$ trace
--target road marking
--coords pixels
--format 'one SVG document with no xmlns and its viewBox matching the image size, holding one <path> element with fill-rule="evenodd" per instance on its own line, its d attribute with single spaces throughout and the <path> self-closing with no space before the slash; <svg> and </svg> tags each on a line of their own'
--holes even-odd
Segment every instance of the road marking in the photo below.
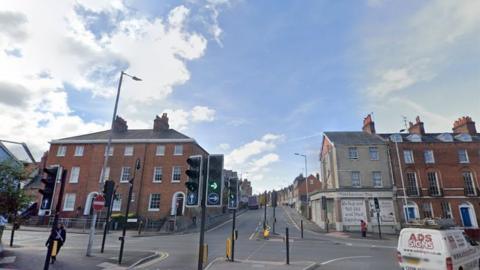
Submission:
<svg viewBox="0 0 480 270">
<path fill-rule="evenodd" d="M 16 258 L 16 256 L 7 256 L 9 257 L 4 257 L 0 259 L 0 264 L 11 264 L 15 262 Z"/>
<path fill-rule="evenodd" d="M 354 259 L 366 258 L 370 258 L 373 256 L 352 256 L 348 257 L 343 257 L 337 258 L 320 263 L 320 265 L 324 265 L 334 262 L 343 260 Z"/>
<path fill-rule="evenodd" d="M 283 206 L 282 205 L 282 209 L 287 215 L 293 224 L 297 229 L 297 230 L 301 230 L 300 229 L 291 216 L 288 212 L 288 211 L 285 210 Z"/>
<path fill-rule="evenodd" d="M 252 252 L 251 251 L 250 255 L 245 259 L 248 260 L 255 254 L 264 247 L 267 242 L 266 240 L 265 242 Z"/>
<path fill-rule="evenodd" d="M 210 229 L 206 230 L 206 232 L 210 232 L 215 230 L 219 228 L 232 221 L 232 218 L 230 218 L 230 219 Z M 238 214 L 237 215 L 236 217 L 238 218 L 239 217 L 248 211 L 249 210 L 247 210 L 243 212 Z"/>
<path fill-rule="evenodd" d="M 116 264 L 111 263 L 107 262 L 104 262 L 99 264 L 96 266 L 104 269 L 113 270 L 119 270 L 128 269 L 125 267 L 121 267 Z"/>
<path fill-rule="evenodd" d="M 142 259 L 138 261 L 129 267 L 128 269 L 141 269 L 145 267 L 150 266 L 154 264 L 162 261 L 169 257 L 169 253 L 165 252 L 156 252 L 155 256 L 156 255 L 160 256 L 159 257 L 142 264 L 141 262 L 147 260 L 148 257 Z M 138 265 L 139 264 L 141 265 Z"/>
<path fill-rule="evenodd" d="M 346 243 L 347 246 L 353 246 L 353 244 L 351 243 Z"/>
</svg>

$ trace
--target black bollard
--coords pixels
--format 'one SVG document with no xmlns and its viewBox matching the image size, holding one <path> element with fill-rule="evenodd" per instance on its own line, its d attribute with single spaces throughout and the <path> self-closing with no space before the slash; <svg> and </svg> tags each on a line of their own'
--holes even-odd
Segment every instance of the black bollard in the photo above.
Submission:
<svg viewBox="0 0 480 270">
<path fill-rule="evenodd" d="M 286 264 L 288 265 L 290 260 L 289 259 L 289 230 L 287 226 L 286 229 L 285 235 L 286 241 L 285 239 L 286 243 Z"/>
</svg>

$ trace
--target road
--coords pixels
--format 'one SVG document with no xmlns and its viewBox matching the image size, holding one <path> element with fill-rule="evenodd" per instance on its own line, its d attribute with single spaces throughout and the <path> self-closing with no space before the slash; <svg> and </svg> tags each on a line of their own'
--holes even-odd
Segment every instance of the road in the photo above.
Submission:
<svg viewBox="0 0 480 270">
<path fill-rule="evenodd" d="M 310 261 L 315 262 L 323 269 L 353 269 L 357 270 L 388 269 L 399 269 L 395 257 L 395 241 L 382 240 L 344 239 L 313 232 L 305 231 L 303 240 L 294 220 L 298 223 L 300 218 L 293 210 L 279 207 L 276 210 L 276 231 L 280 235 L 274 235 L 268 240 L 256 239 L 255 234 L 257 226 L 261 226 L 263 218 L 263 209 L 246 211 L 238 216 L 236 222 L 239 237 L 235 244 L 235 259 L 241 260 L 285 262 L 286 254 L 285 245 L 283 238 L 286 226 L 290 231 L 290 261 Z M 196 269 L 198 254 L 198 233 L 192 234 L 139 237 L 129 236 L 126 241 L 126 261 L 125 266 L 156 253 L 159 257 L 142 265 L 137 269 Z M 69 233 L 67 241 L 59 256 L 58 265 L 51 269 L 108 269 L 114 266 L 118 255 L 118 234 L 110 234 L 107 240 L 106 255 L 101 255 L 98 250 L 101 238 L 99 234 L 95 239 L 93 257 L 85 258 L 85 249 L 88 237 L 84 234 L 77 234 Z M 7 249 L 6 256 L 11 258 L 15 256 L 15 261 L 7 264 L 0 262 L 0 269 L 7 266 L 12 269 L 40 269 L 39 265 L 43 265 L 45 250 L 44 246 L 47 233 L 41 232 L 17 231 L 15 243 L 17 248 Z M 205 232 L 205 240 L 208 245 L 209 261 L 225 256 L 225 239 L 231 235 L 231 220 Z M 273 220 L 271 207 L 267 214 L 270 225 Z M 7 243 L 9 232 L 4 233 L 3 243 Z"/>
</svg>

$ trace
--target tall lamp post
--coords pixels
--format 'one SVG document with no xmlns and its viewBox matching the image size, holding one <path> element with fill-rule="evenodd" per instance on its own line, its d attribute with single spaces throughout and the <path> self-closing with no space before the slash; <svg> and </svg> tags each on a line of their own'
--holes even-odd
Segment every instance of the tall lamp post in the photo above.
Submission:
<svg viewBox="0 0 480 270">
<path fill-rule="evenodd" d="M 307 164 L 307 158 L 306 154 L 293 153 L 295 154 L 295 155 L 304 157 L 305 165 L 305 178 L 306 192 L 307 210 L 307 220 L 309 217 L 309 192 L 308 187 Z"/>
<path fill-rule="evenodd" d="M 403 201 L 404 205 L 403 209 L 405 220 L 406 223 L 408 219 L 407 208 L 407 196 L 404 181 L 403 173 L 400 156 L 398 146 L 398 138 L 396 138 L 394 139 L 395 145 L 397 158 L 398 162 L 399 170 L 400 177 L 403 191 Z M 402 129 L 398 132 L 402 133 L 401 132 L 405 131 L 405 129 Z M 400 136 L 402 135 L 400 134 L 399 134 Z"/>
<path fill-rule="evenodd" d="M 113 114 L 111 125 L 111 127 L 108 138 L 107 146 L 106 148 L 104 162 L 102 168 L 101 175 L 100 179 L 102 180 L 99 184 L 99 192 L 103 191 L 102 190 L 102 185 L 104 182 L 104 176 L 105 172 L 108 162 L 112 139 L 114 123 L 117 115 L 117 111 L 118 107 L 120 93 L 124 75 L 127 76 L 136 81 L 143 81 L 139 78 L 128 74 L 123 71 L 121 71 L 116 97 Z M 91 251 L 93 243 L 93 240 L 95 232 L 95 226 L 97 219 L 97 214 L 95 210 L 92 217 L 92 218 L 87 249 L 86 256 L 91 256 Z"/>
</svg>

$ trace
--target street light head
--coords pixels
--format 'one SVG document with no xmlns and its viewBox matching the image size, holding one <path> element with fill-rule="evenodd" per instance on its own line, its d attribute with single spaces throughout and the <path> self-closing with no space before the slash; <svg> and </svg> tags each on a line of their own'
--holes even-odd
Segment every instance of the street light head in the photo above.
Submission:
<svg viewBox="0 0 480 270">
<path fill-rule="evenodd" d="M 141 81 L 143 80 L 135 76 L 132 76 L 131 78 L 136 81 Z"/>
<path fill-rule="evenodd" d="M 294 153 L 294 155 L 299 155 L 297 156 L 301 155 L 298 153 Z"/>
<path fill-rule="evenodd" d="M 402 129 L 398 132 L 404 132 L 405 130 L 406 129 Z"/>
</svg>

